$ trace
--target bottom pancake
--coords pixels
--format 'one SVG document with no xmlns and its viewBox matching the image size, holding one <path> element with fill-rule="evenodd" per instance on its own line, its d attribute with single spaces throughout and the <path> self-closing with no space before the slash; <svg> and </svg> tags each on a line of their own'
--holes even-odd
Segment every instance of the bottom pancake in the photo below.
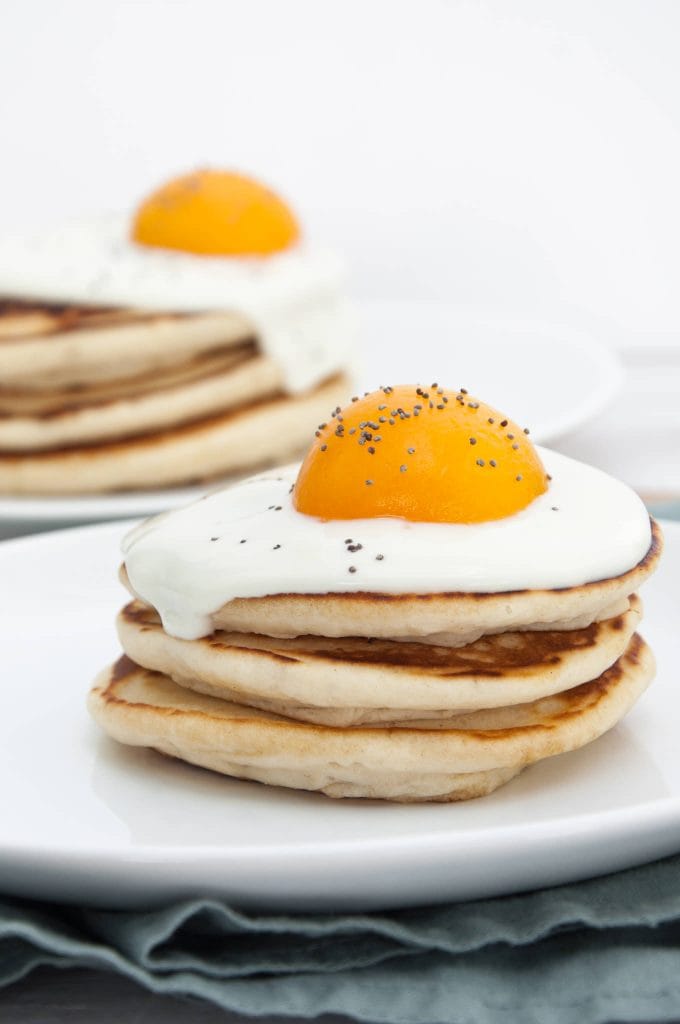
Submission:
<svg viewBox="0 0 680 1024">
<path fill-rule="evenodd" d="M 106 732 L 121 743 L 152 748 L 177 758 L 231 776 L 279 786 L 322 792 L 331 797 L 379 798 L 403 802 L 463 800 L 489 793 L 534 762 L 586 745 L 613 727 L 629 710 L 654 676 L 654 660 L 651 651 L 636 633 L 624 655 L 597 679 L 534 704 L 482 712 L 476 723 L 470 715 L 465 729 L 429 722 L 417 726 L 336 728 L 305 723 L 183 689 L 164 675 L 141 668 L 125 656 L 98 676 L 89 698 L 89 711 Z"/>
</svg>

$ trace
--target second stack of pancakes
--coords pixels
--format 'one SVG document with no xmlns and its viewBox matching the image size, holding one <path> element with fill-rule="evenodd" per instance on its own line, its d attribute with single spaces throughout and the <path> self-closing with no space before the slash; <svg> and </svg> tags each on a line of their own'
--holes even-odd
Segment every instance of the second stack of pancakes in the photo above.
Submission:
<svg viewBox="0 0 680 1024">
<path fill-rule="evenodd" d="M 69 224 L 35 233 L 4 234 L 0 240 L 0 494 L 50 496 L 153 489 L 230 476 L 298 454 L 314 426 L 346 391 L 351 328 L 347 315 L 341 262 L 332 251 L 305 240 L 293 212 L 277 195 L 253 179 L 232 172 L 203 170 L 171 180 L 144 200 L 133 216 Z"/>
</svg>

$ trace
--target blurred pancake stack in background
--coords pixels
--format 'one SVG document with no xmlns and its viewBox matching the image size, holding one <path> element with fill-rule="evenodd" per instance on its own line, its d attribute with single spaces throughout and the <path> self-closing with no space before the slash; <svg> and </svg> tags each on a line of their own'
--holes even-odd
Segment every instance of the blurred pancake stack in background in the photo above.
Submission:
<svg viewBox="0 0 680 1024">
<path fill-rule="evenodd" d="M 278 197 L 250 179 L 224 172 L 202 171 L 170 182 L 141 205 L 132 224 L 114 220 L 75 225 L 35 237 L 5 237 L 0 244 L 0 493 L 59 495 L 156 488 L 212 479 L 281 461 L 298 453 L 327 409 L 346 394 L 351 330 L 343 293 L 341 265 L 334 254 L 303 241 L 293 215 Z"/>
</svg>

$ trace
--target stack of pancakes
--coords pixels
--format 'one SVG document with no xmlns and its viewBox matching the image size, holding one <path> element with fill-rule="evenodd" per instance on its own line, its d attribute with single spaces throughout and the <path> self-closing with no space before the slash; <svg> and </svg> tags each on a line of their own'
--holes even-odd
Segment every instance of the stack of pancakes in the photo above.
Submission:
<svg viewBox="0 0 680 1024">
<path fill-rule="evenodd" d="M 172 313 L 0 300 L 0 492 L 14 494 L 77 494 L 171 486 L 214 478 L 287 459 L 304 447 L 313 428 L 348 386 L 340 373 L 299 394 L 286 395 L 282 368 L 259 348 L 253 327 L 244 316 L 232 312 Z"/>
<path fill-rule="evenodd" d="M 636 632 L 642 609 L 636 590 L 655 569 L 661 550 L 660 530 L 653 524 L 651 547 L 640 564 L 620 576 L 563 589 L 473 594 L 398 595 L 370 593 L 292 594 L 230 600 L 212 616 L 213 633 L 199 640 L 181 640 L 166 634 L 154 609 L 138 597 L 120 612 L 117 629 L 126 655 L 99 676 L 90 695 L 91 713 L 110 735 L 124 743 L 143 746 L 231 776 L 343 797 L 381 798 L 399 801 L 451 801 L 486 795 L 536 761 L 584 746 L 614 726 L 632 706 L 654 675 L 652 652 Z"/>
</svg>

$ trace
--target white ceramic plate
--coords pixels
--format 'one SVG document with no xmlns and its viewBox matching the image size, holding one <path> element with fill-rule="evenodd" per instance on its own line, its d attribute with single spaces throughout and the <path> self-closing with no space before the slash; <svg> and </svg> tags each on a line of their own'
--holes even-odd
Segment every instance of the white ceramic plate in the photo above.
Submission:
<svg viewBox="0 0 680 1024">
<path fill-rule="evenodd" d="M 464 387 L 530 428 L 533 440 L 544 445 L 577 428 L 599 413 L 621 387 L 623 376 L 618 356 L 590 335 L 566 327 L 542 322 L 489 318 L 477 313 L 459 311 L 456 307 L 437 303 L 392 300 L 361 305 L 359 357 L 362 383 L 369 389 L 381 384 L 425 379 L 427 383 L 437 381 L 453 387 Z"/>
<path fill-rule="evenodd" d="M 115 523 L 0 544 L 2 680 L 0 718 L 0 773 L 3 780 L 0 825 L 0 891 L 107 905 L 141 905 L 210 893 L 244 906 L 301 909 L 365 909 L 482 896 L 559 883 L 643 862 L 680 849 L 680 754 L 678 746 L 680 633 L 677 628 L 677 592 L 680 581 L 680 524 L 666 525 L 667 548 L 661 569 L 645 589 L 645 634 L 658 655 L 658 678 L 624 723 L 588 748 L 538 764 L 487 798 L 462 804 L 406 806 L 366 801 L 333 801 L 321 796 L 231 780 L 140 749 L 121 747 L 100 733 L 84 711 L 85 694 L 95 673 L 118 653 L 111 619 L 125 597 L 115 578 L 122 525 Z"/>
<path fill-rule="evenodd" d="M 583 424 L 604 408 L 621 384 L 621 369 L 616 355 L 593 339 L 568 329 L 535 322 L 484 319 L 442 304 L 391 301 L 362 303 L 359 308 L 359 368 L 357 390 L 369 390 L 382 383 L 441 380 L 452 386 L 464 386 L 531 428 L 533 440 L 543 444 Z M 16 498 L 0 496 L 0 528 L 14 526 L 14 532 L 24 532 L 22 524 L 47 527 L 134 516 L 144 516 L 187 503 L 213 488 L 193 487 L 170 490 L 59 498 Z"/>
</svg>

